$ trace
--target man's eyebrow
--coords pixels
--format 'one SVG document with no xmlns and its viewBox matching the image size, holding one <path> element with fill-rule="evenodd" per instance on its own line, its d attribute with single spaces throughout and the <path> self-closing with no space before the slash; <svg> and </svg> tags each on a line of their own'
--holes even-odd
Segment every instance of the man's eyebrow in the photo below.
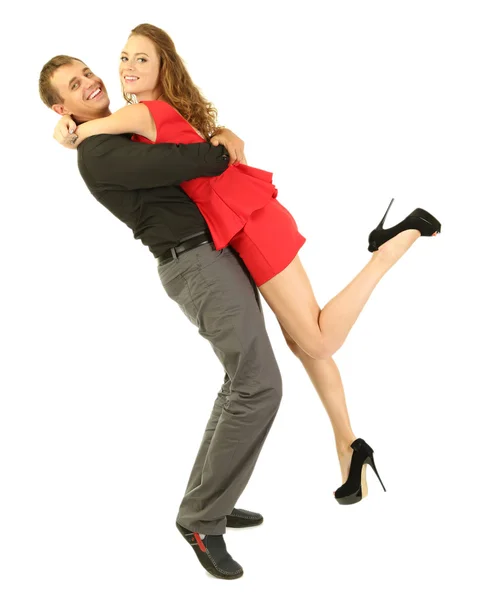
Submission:
<svg viewBox="0 0 478 600">
<path fill-rule="evenodd" d="M 77 76 L 74 76 L 69 82 L 68 87 L 70 87 L 73 82 L 77 79 Z M 82 71 L 84 73 L 92 70 L 88 67 L 84 67 Z"/>
</svg>

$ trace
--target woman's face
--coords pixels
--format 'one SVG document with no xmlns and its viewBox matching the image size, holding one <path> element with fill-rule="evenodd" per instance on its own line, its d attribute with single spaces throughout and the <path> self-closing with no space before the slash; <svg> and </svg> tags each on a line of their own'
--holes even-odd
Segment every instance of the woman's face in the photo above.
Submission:
<svg viewBox="0 0 478 600">
<path fill-rule="evenodd" d="M 125 93 L 135 94 L 138 100 L 147 100 L 156 99 L 160 96 L 159 71 L 159 59 L 153 42 L 147 37 L 140 35 L 132 35 L 128 40 L 121 54 L 120 61 L 120 75 L 123 88 Z"/>
</svg>

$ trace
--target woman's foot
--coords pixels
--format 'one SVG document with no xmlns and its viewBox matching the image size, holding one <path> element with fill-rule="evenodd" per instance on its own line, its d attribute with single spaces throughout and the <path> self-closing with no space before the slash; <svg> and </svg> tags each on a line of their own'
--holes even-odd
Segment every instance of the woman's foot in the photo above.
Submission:
<svg viewBox="0 0 478 600">
<path fill-rule="evenodd" d="M 342 486 L 347 480 L 350 472 L 350 468 L 353 451 L 349 443 L 348 445 L 337 447 L 338 457 L 341 471 L 342 481 Z M 362 492 L 362 498 L 366 498 L 368 491 L 365 473 L 365 465 L 362 470 L 361 478 Z"/>
<path fill-rule="evenodd" d="M 441 231 L 441 223 L 432 215 L 428 212 L 420 208 L 416 209 L 400 222 L 391 227 L 384 229 L 383 225 L 394 199 L 392 199 L 385 213 L 377 227 L 371 232 L 368 239 L 369 243 L 368 250 L 375 253 L 383 244 L 397 236 L 402 232 L 409 230 L 417 230 L 421 236 L 430 236 L 435 235 Z"/>
<path fill-rule="evenodd" d="M 413 244 L 421 235 L 420 231 L 415 229 L 409 229 L 401 232 L 380 246 L 377 250 L 373 252 L 372 259 L 378 259 L 384 261 L 391 266 L 395 264 L 409 249 Z"/>
<path fill-rule="evenodd" d="M 365 469 L 367 465 L 370 465 L 377 476 L 385 492 L 386 491 L 376 468 L 373 456 L 373 450 L 362 438 L 358 438 L 352 442 L 351 447 L 353 451 L 347 480 L 335 491 L 335 498 L 338 503 L 342 505 L 354 504 L 361 501 L 368 493 L 365 478 Z"/>
<path fill-rule="evenodd" d="M 346 448 L 337 448 L 337 452 L 341 471 L 342 479 L 342 485 L 347 480 L 350 468 L 351 459 L 353 451 L 349 444 Z"/>
</svg>

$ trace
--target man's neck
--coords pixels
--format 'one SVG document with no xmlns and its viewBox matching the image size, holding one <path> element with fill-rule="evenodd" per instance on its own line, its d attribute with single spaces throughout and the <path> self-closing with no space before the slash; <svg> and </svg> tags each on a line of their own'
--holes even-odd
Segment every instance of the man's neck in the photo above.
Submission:
<svg viewBox="0 0 478 600">
<path fill-rule="evenodd" d="M 87 122 L 92 120 L 106 117 L 111 115 L 112 114 L 108 107 L 108 109 L 103 110 L 102 112 L 95 115 L 91 115 L 87 117 L 77 116 L 72 115 L 73 120 L 79 125 L 79 124 Z"/>
</svg>

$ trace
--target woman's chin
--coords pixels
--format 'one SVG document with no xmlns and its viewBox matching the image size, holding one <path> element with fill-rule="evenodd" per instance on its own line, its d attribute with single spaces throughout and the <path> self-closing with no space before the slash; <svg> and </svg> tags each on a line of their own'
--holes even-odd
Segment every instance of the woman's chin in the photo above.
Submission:
<svg viewBox="0 0 478 600">
<path fill-rule="evenodd" d="M 135 95 L 136 97 L 141 96 L 141 97 L 145 95 L 145 91 L 143 90 L 134 89 L 133 87 L 129 88 L 126 87 L 126 85 L 123 89 L 126 94 Z"/>
</svg>

